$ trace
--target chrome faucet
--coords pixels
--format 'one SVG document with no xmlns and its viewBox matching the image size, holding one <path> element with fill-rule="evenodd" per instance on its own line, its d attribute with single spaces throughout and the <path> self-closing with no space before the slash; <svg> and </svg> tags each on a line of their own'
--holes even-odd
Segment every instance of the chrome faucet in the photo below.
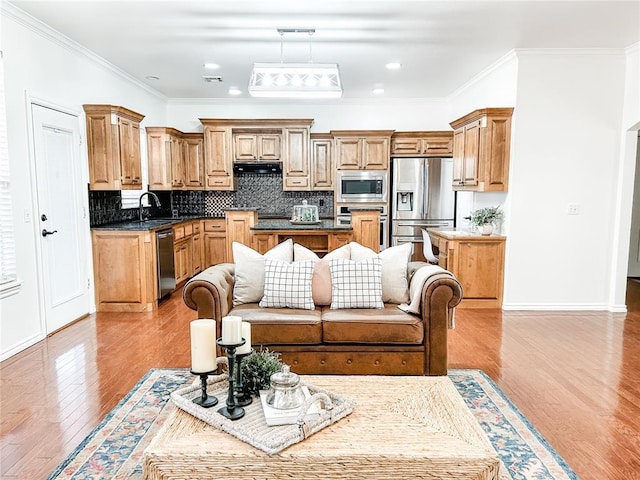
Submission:
<svg viewBox="0 0 640 480">
<path fill-rule="evenodd" d="M 154 201 L 156 207 L 160 207 L 161 203 L 159 199 L 155 193 L 148 191 L 143 193 L 142 193 L 139 198 L 139 220 L 140 222 L 144 221 L 143 212 L 142 200 L 145 195 L 149 195 Z"/>
</svg>

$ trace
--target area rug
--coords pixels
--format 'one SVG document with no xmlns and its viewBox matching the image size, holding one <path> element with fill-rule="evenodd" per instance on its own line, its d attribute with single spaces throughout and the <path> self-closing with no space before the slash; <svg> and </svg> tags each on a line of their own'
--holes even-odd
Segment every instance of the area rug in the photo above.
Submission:
<svg viewBox="0 0 640 480">
<path fill-rule="evenodd" d="M 143 475 L 141 460 L 145 448 L 163 424 L 171 410 L 176 408 L 169 400 L 171 392 L 193 381 L 194 377 L 185 369 L 151 369 L 138 383 L 61 465 L 49 476 L 49 480 L 125 479 L 130 480 L 141 479 Z M 566 463 L 502 392 L 492 380 L 480 370 L 450 370 L 449 376 L 486 434 L 501 460 L 500 480 L 565 480 L 578 478 Z"/>
</svg>

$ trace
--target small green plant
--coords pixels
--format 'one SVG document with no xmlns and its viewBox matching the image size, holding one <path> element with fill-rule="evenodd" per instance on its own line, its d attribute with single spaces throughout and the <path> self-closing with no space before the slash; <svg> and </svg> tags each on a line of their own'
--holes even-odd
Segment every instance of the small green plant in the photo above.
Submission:
<svg viewBox="0 0 640 480">
<path fill-rule="evenodd" d="M 487 224 L 494 224 L 496 220 L 500 219 L 504 213 L 500 210 L 500 206 L 496 206 L 494 207 L 487 207 L 474 210 L 468 218 L 473 225 L 479 226 Z"/>
<path fill-rule="evenodd" d="M 266 348 L 259 351 L 256 351 L 244 359 L 241 364 L 242 374 L 243 389 L 246 394 L 258 395 L 259 390 L 264 390 L 270 388 L 270 378 L 272 374 L 281 371 L 283 363 L 280 359 L 280 353 L 270 351 Z"/>
</svg>

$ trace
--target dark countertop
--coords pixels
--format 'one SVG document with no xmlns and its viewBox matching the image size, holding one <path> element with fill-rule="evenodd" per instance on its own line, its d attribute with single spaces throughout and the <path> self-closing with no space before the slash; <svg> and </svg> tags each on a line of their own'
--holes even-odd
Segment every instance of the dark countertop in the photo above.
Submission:
<svg viewBox="0 0 640 480">
<path fill-rule="evenodd" d="M 257 224 L 250 228 L 252 230 L 275 231 L 307 230 L 330 231 L 352 231 L 352 225 L 343 225 L 337 224 L 332 220 L 322 220 L 317 223 L 303 224 L 293 223 L 288 220 L 261 220 L 259 219 Z"/>
</svg>

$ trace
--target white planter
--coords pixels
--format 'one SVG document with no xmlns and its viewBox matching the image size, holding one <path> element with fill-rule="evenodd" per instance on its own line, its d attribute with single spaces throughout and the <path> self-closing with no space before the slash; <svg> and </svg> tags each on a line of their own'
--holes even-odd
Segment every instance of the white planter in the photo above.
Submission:
<svg viewBox="0 0 640 480">
<path fill-rule="evenodd" d="M 490 235 L 492 234 L 494 229 L 494 225 L 491 223 L 487 223 L 489 224 L 484 224 L 479 226 L 480 232 L 483 235 Z"/>
</svg>

